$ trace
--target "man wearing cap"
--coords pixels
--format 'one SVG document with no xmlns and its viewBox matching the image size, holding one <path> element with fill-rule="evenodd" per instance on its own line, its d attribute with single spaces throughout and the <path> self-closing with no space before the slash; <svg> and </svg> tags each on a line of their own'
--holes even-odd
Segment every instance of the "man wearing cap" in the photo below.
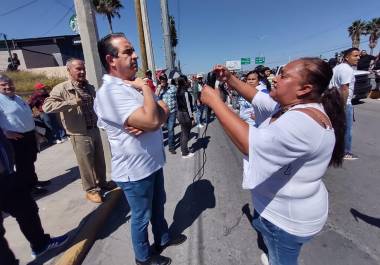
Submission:
<svg viewBox="0 0 380 265">
<path fill-rule="evenodd" d="M 198 128 L 202 128 L 204 127 L 203 122 L 203 114 L 205 110 L 205 106 L 199 101 L 201 91 L 204 84 L 203 79 L 203 75 L 201 74 L 197 74 L 196 77 L 196 81 L 193 87 L 193 98 L 196 111 L 196 115 L 195 115 L 197 126 Z"/>
<path fill-rule="evenodd" d="M 176 101 L 177 90 L 176 86 L 173 84 L 174 80 L 171 80 L 170 86 L 168 82 L 168 77 L 164 73 L 159 76 L 160 84 L 157 90 L 157 94 L 159 98 L 165 102 L 169 109 L 169 115 L 167 120 L 166 125 L 168 132 L 168 142 L 169 152 L 176 155 L 175 146 L 175 142 L 174 129 L 176 120 L 177 108 L 177 99 Z"/>
<path fill-rule="evenodd" d="M 40 195 L 45 193 L 48 191 L 42 187 L 50 184 L 50 181 L 39 181 L 36 174 L 34 164 L 37 158 L 37 152 L 38 154 L 35 131 L 35 125 L 30 107 L 28 105 L 22 98 L 15 94 L 16 89 L 11 78 L 3 74 L 0 74 L 0 127 L 7 139 L 8 138 L 12 145 L 14 150 L 16 170 L 19 177 L 19 186 L 26 185 L 34 195 Z"/>
<path fill-rule="evenodd" d="M 115 187 L 110 183 L 106 182 L 105 162 L 102 143 L 99 130 L 96 125 L 97 121 L 97 117 L 93 109 L 95 94 L 95 88 L 86 81 L 86 74 L 84 61 L 77 59 L 69 59 L 66 64 L 69 76 L 69 80 L 59 84 L 53 88 L 49 96 L 45 101 L 42 107 L 45 112 L 50 113 L 60 113 L 61 119 L 66 131 L 70 138 L 77 160 L 82 181 L 82 186 L 86 193 L 86 198 L 91 201 L 97 203 L 102 203 L 102 191 L 106 191 Z"/>
<path fill-rule="evenodd" d="M 50 131 L 49 135 L 47 133 L 48 140 L 50 144 L 55 143 L 61 143 L 67 140 L 65 137 L 65 132 L 63 128 L 59 124 L 57 118 L 56 113 L 45 113 L 42 108 L 43 102 L 44 104 L 45 99 L 49 97 L 49 93 L 47 89 L 48 87 L 42 83 L 36 83 L 34 87 L 34 91 L 28 101 L 29 105 L 31 109 L 36 108 L 38 111 L 41 119 Z"/>
</svg>

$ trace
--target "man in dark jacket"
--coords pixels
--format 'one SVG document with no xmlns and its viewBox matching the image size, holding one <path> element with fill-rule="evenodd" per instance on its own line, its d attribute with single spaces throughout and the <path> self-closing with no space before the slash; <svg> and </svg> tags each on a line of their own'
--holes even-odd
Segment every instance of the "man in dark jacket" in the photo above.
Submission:
<svg viewBox="0 0 380 265">
<path fill-rule="evenodd" d="M 371 61 L 375 60 L 376 57 L 371 55 L 367 54 L 366 50 L 362 50 L 360 54 L 360 58 L 357 65 L 357 70 L 361 70 L 368 71 L 369 67 L 370 67 Z"/>
</svg>

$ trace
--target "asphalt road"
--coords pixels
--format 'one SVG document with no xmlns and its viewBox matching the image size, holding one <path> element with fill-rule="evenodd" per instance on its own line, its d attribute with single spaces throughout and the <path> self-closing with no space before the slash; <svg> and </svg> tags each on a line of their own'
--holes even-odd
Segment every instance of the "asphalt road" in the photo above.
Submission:
<svg viewBox="0 0 380 265">
<path fill-rule="evenodd" d="M 242 162 L 240 154 L 223 132 L 217 121 L 209 125 L 206 139 L 196 141 L 193 137 L 196 147 L 206 146 L 207 159 L 204 176 L 198 180 L 193 178 L 202 163 L 203 152 L 201 148 L 193 159 L 182 159 L 179 154 L 173 155 L 167 154 L 167 164 L 165 168 L 165 185 L 167 193 L 166 216 L 171 230 L 185 233 L 189 238 L 183 245 L 167 249 L 162 253 L 173 258 L 173 264 L 206 265 L 217 265 L 260 264 L 259 257 L 261 252 L 258 248 L 256 232 L 251 228 L 247 215 L 241 208 L 253 210 L 249 192 L 241 189 Z M 355 120 L 353 134 L 353 152 L 359 156 L 358 160 L 345 162 L 342 169 L 329 169 L 325 177 L 325 182 L 330 193 L 330 212 L 328 221 L 323 231 L 303 248 L 300 259 L 300 265 L 351 265 L 366 264 L 371 265 L 380 264 L 380 206 L 378 199 L 380 192 L 380 152 L 379 125 L 380 101 L 366 100 L 365 104 L 357 105 L 355 109 Z M 118 205 L 83 263 L 85 265 L 104 265 L 135 264 L 130 237 L 129 209 L 124 200 Z"/>
</svg>

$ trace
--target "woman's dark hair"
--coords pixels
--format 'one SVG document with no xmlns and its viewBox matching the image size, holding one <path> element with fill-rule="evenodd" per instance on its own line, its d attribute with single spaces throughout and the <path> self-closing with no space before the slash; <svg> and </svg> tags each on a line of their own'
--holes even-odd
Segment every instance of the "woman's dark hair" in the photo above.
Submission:
<svg viewBox="0 0 380 265">
<path fill-rule="evenodd" d="M 337 167 L 342 165 L 344 154 L 344 138 L 346 126 L 345 103 L 340 93 L 337 88 L 328 88 L 331 79 L 333 75 L 332 69 L 327 62 L 318 58 L 301 58 L 299 61 L 303 63 L 302 75 L 304 76 L 305 83 L 310 84 L 314 87 L 315 91 L 320 97 L 321 102 L 333 126 L 336 140 L 330 164 Z"/>
<path fill-rule="evenodd" d="M 247 79 L 250 74 L 256 74 L 258 78 L 259 81 L 263 83 L 264 83 L 268 90 L 269 92 L 271 88 L 271 84 L 270 83 L 264 75 L 260 74 L 261 72 L 259 70 L 255 69 L 256 70 L 252 70 L 246 74 L 246 77 Z"/>
<path fill-rule="evenodd" d="M 178 90 L 186 89 L 187 87 L 187 85 L 188 81 L 187 76 L 184 75 L 180 75 L 177 79 L 177 84 Z"/>
<path fill-rule="evenodd" d="M 113 33 L 107 35 L 100 40 L 97 45 L 98 47 L 98 51 L 101 62 L 103 66 L 106 70 L 108 73 L 109 69 L 109 66 L 106 60 L 106 55 L 110 55 L 117 58 L 118 56 L 118 48 L 114 47 L 111 41 L 116 38 L 125 38 L 125 35 L 122 33 Z"/>
<path fill-rule="evenodd" d="M 261 79 L 261 77 L 258 71 L 256 70 L 252 70 L 248 72 L 245 76 L 247 79 L 248 77 L 248 76 L 252 74 L 256 74 L 258 78 L 259 82 Z"/>
</svg>

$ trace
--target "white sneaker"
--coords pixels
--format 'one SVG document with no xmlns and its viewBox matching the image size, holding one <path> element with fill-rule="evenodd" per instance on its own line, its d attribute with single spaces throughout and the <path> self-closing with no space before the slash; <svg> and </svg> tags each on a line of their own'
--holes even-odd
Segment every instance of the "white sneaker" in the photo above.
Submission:
<svg viewBox="0 0 380 265">
<path fill-rule="evenodd" d="M 189 153 L 186 155 L 182 155 L 182 158 L 186 158 L 184 159 L 194 157 L 194 153 Z"/>
<path fill-rule="evenodd" d="M 262 253 L 260 259 L 262 264 L 265 265 L 269 265 L 269 261 L 268 256 L 264 253 Z"/>
<path fill-rule="evenodd" d="M 198 124 L 197 127 L 199 128 L 203 128 L 205 126 L 201 124 Z"/>
</svg>

